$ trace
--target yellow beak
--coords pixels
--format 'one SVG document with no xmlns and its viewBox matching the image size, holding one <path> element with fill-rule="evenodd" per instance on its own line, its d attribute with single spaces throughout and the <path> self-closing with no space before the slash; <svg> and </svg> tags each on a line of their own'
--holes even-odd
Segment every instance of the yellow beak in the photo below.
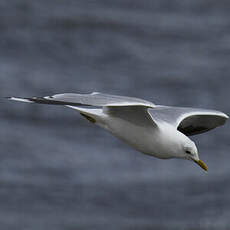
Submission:
<svg viewBox="0 0 230 230">
<path fill-rule="evenodd" d="M 208 168 L 204 162 L 200 160 L 192 160 L 196 163 L 202 168 L 206 171 L 208 171 Z"/>
</svg>

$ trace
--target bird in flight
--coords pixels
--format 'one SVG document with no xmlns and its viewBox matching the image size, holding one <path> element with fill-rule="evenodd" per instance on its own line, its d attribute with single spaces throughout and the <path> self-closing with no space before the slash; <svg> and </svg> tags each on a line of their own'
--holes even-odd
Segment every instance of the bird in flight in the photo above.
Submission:
<svg viewBox="0 0 230 230">
<path fill-rule="evenodd" d="M 91 122 L 103 128 L 128 144 L 135 149 L 141 152 L 161 159 L 178 158 L 185 159 L 193 161 L 206 171 L 208 171 L 208 167 L 199 158 L 198 152 L 195 144 L 188 136 L 199 134 L 208 131 L 224 124 L 229 117 L 224 113 L 214 110 L 156 105 L 148 101 L 137 98 L 105 94 L 94 92 L 90 94 L 79 94 L 71 93 L 57 94 L 52 96 L 24 98 L 16 97 L 9 97 L 10 100 L 32 103 L 62 105 L 77 110 L 80 114 Z"/>
</svg>

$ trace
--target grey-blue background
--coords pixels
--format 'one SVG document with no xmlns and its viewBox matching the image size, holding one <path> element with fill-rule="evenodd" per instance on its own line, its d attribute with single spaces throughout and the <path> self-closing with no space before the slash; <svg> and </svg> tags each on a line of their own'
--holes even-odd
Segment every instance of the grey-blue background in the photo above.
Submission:
<svg viewBox="0 0 230 230">
<path fill-rule="evenodd" d="M 39 96 L 65 92 L 88 93 L 94 91 L 139 97 L 159 104 L 213 108 L 230 114 L 230 5 L 229 1 L 203 0 L 169 0 L 163 1 L 141 0 L 104 0 L 98 1 L 76 0 L 41 0 L 37 1 L 23 0 L 0 0 L 0 96 Z M 210 132 L 193 138 L 198 146 L 201 159 L 205 161 L 209 167 L 208 175 L 192 162 L 177 160 L 160 160 L 138 153 L 104 131 L 93 126 L 73 111 L 64 107 L 15 103 L 1 99 L 0 122 L 0 229 L 35 230 L 121 229 L 127 230 L 152 229 L 209 229 L 221 230 L 230 228 L 230 163 L 229 124 Z"/>
</svg>

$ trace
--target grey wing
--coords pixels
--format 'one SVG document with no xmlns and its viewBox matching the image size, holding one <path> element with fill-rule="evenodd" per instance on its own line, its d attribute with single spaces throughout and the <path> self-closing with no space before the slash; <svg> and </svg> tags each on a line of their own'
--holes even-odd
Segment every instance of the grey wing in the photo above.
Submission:
<svg viewBox="0 0 230 230">
<path fill-rule="evenodd" d="M 95 92 L 90 94 L 79 94 L 71 93 L 57 94 L 52 96 L 40 97 L 23 98 L 17 97 L 11 97 L 8 99 L 12 100 L 33 103 L 45 104 L 62 105 L 78 110 L 83 115 L 87 115 L 87 119 L 91 119 L 89 115 L 91 114 L 95 107 L 99 108 L 101 112 L 106 113 L 124 120 L 127 120 L 136 124 L 140 126 L 152 125 L 156 126 L 152 119 L 147 110 L 150 107 L 154 108 L 155 106 L 154 104 L 148 101 L 137 98 L 132 97 L 120 96 L 98 93 Z"/>
<path fill-rule="evenodd" d="M 26 102 L 36 103 L 47 104 L 66 105 L 75 106 L 97 106 L 101 107 L 106 106 L 141 106 L 152 107 L 156 106 L 152 103 L 138 98 L 121 96 L 112 95 L 99 93 L 93 92 L 95 93 L 87 94 L 79 94 L 71 93 L 57 94 L 52 96 L 40 97 L 24 98 L 12 97 L 8 99 Z"/>
<path fill-rule="evenodd" d="M 194 135 L 208 131 L 224 124 L 228 118 L 228 116 L 220 111 L 201 109 L 181 107 L 158 106 L 153 109 L 147 109 L 153 120 L 157 122 L 166 122 L 174 126 L 181 132 L 188 136 Z"/>
<path fill-rule="evenodd" d="M 155 122 L 150 115 L 148 111 L 148 107 L 144 106 L 137 105 L 133 106 L 105 106 L 103 110 L 105 114 L 106 114 L 112 117 L 115 117 L 128 122 L 131 123 L 135 124 L 136 126 L 147 127 L 152 127 L 157 128 L 157 126 Z"/>
</svg>

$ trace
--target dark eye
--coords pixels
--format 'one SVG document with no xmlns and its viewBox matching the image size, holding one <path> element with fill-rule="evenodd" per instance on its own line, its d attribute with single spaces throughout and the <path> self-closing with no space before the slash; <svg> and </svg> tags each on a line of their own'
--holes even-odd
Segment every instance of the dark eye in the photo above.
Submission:
<svg viewBox="0 0 230 230">
<path fill-rule="evenodd" d="M 188 150 L 186 150 L 187 155 L 188 154 L 190 154 L 192 153 Z"/>
</svg>

